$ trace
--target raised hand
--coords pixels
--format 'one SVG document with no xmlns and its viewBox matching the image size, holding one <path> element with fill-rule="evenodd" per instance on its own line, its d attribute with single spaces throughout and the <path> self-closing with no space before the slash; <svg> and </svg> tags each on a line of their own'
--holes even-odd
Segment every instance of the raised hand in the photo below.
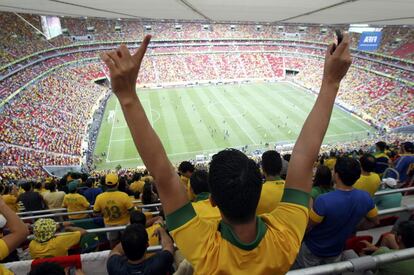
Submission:
<svg viewBox="0 0 414 275">
<path fill-rule="evenodd" d="M 332 83 L 339 84 L 342 79 L 346 74 L 352 62 L 352 60 L 349 49 L 350 38 L 348 33 L 344 33 L 343 40 L 339 45 L 335 47 L 335 44 L 331 44 L 328 49 L 326 53 L 325 59 L 324 72 L 323 77 L 326 82 Z"/>
<path fill-rule="evenodd" d="M 127 47 L 123 44 L 115 50 L 114 50 L 101 54 L 101 58 L 108 67 L 110 74 L 112 90 L 118 98 L 121 103 L 128 102 L 130 98 L 135 99 L 136 97 L 136 82 L 141 64 L 151 38 L 148 34 L 144 39 L 139 48 L 132 56 Z"/>
</svg>

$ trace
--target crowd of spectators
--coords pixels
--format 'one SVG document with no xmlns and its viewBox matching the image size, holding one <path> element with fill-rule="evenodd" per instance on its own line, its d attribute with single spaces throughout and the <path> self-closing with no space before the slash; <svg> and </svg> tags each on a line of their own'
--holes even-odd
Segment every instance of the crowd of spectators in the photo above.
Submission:
<svg viewBox="0 0 414 275">
<path fill-rule="evenodd" d="M 82 155 L 81 144 L 86 135 L 88 125 L 92 117 L 94 108 L 100 97 L 107 93 L 108 89 L 92 83 L 90 78 L 93 73 L 99 71 L 99 64 L 84 64 L 79 66 L 60 69 L 42 79 L 19 93 L 18 100 L 14 100 L 12 104 L 6 103 L 0 115 L 0 127 L 2 134 L 0 138 L 2 143 L 1 150 L 1 173 L 3 177 L 16 167 L 25 167 L 26 169 L 39 168 L 44 165 L 66 165 L 79 164 Z"/>
<path fill-rule="evenodd" d="M 107 261 L 108 274 L 120 274 L 126 270 L 161 272 L 158 274 L 193 274 L 193 267 L 174 246 L 174 235 L 170 236 L 162 214 L 151 214 L 163 208 L 144 205 L 158 202 L 158 195 L 152 178 L 145 169 L 121 169 L 115 173 L 110 171 L 96 171 L 92 174 L 69 173 L 60 179 L 45 177 L 34 180 L 2 180 L 0 187 L 1 214 L 6 218 L 9 238 L 15 233 L 11 220 L 14 213 L 65 207 L 69 213 L 93 208 L 93 217 L 90 213 L 71 215 L 63 219 L 41 218 L 32 224 L 21 224 L 21 241 L 13 247 L 9 242 L 0 241 L 3 259 L 7 253 L 13 253 L 6 261 L 15 261 L 19 259 L 40 259 L 103 250 L 112 248 Z M 374 144 L 367 140 L 365 146 L 342 149 L 337 147 L 325 148 L 330 154 L 321 154 L 315 165 L 309 229 L 292 269 L 303 268 L 370 254 L 377 255 L 411 247 L 413 243 L 408 235 L 414 234 L 414 221 L 405 221 L 397 223 L 392 231 L 383 235 L 376 245 L 364 241 L 356 246 L 345 245 L 350 250 L 343 254 L 346 240 L 358 238 L 351 233 L 357 230 L 365 230 L 379 224 L 377 210 L 399 207 L 403 198 L 400 193 L 376 197 L 375 192 L 413 184 L 414 171 L 410 165 L 414 164 L 414 144 L 406 141 L 411 136 L 395 135 L 383 141 Z M 281 155 L 272 149 L 263 153 L 257 164 L 262 168 L 263 186 L 256 214 L 266 215 L 278 207 L 285 191 L 285 180 L 288 172 L 289 154 Z M 185 160 L 177 166 L 177 172 L 197 214 L 202 218 L 214 223 L 221 219 L 220 212 L 210 204 L 209 169 L 207 165 L 194 165 Z M 389 166 L 407 176 L 400 181 L 382 178 L 374 172 L 376 164 L 385 156 Z M 381 266 L 378 274 L 392 274 L 397 270 L 406 275 L 414 263 L 410 261 Z M 89 227 L 88 222 L 98 227 L 126 226 L 126 230 L 109 232 L 104 238 L 85 231 Z M 30 231 L 33 235 L 32 241 L 23 247 L 27 252 L 14 252 Z M 147 246 L 162 245 L 161 253 L 145 253 Z M 347 209 L 348 204 L 359 210 L 348 212 L 347 219 L 341 211 L 328 212 L 333 209 Z M 33 266 L 32 273 L 37 269 L 50 272 L 52 266 Z M 344 201 L 341 196 L 351 196 L 356 198 L 354 202 Z M 328 230 L 335 230 L 336 234 L 324 234 Z M 341 207 L 332 207 L 337 202 Z M 5 245 L 9 248 L 3 251 Z"/>
<path fill-rule="evenodd" d="M 1 22 L 6 22 L 1 32 L 0 64 L 5 64 L 30 54 L 56 46 L 68 45 L 73 43 L 71 36 L 85 36 L 90 35 L 93 41 L 129 40 L 133 41 L 147 33 L 153 34 L 154 39 L 165 40 L 190 39 L 217 39 L 222 38 L 231 39 L 240 38 L 291 39 L 313 41 L 324 43 L 331 41 L 333 30 L 329 27 L 309 26 L 305 29 L 299 30 L 300 26 L 288 25 L 284 26 L 262 25 L 258 28 L 253 24 L 248 25 L 238 24 L 214 24 L 192 23 L 178 23 L 144 22 L 132 20 L 115 20 L 91 18 L 72 18 L 68 17 L 60 18 L 62 28 L 68 30 L 65 34 L 48 41 L 33 28 L 13 13 L 2 12 L 0 16 Z M 395 26 L 383 28 L 384 36 L 381 45 L 380 52 L 391 55 L 413 37 L 413 32 L 409 27 Z M 20 15 L 39 30 L 42 29 L 39 15 Z M 352 33 L 352 44 L 355 48 L 359 40 L 359 34 Z M 404 56 L 399 57 L 409 58 L 414 54 L 409 52 Z M 95 31 L 87 31 L 92 27 Z M 320 29 L 327 29 L 326 33 Z M 396 36 L 401 40 L 395 40 Z M 23 45 L 16 48 L 15 45 Z M 116 31 L 116 27 L 121 28 Z"/>
</svg>

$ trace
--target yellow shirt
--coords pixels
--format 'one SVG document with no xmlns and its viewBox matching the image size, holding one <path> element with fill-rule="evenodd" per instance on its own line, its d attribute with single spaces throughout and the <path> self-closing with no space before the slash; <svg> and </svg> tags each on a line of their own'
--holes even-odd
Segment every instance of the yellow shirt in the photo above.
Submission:
<svg viewBox="0 0 414 275">
<path fill-rule="evenodd" d="M 284 180 L 280 179 L 272 181 L 267 181 L 263 184 L 260 199 L 257 207 L 256 214 L 259 215 L 266 213 L 271 213 L 277 206 L 282 198 L 284 190 L 285 182 Z"/>
<path fill-rule="evenodd" d="M 64 196 L 63 203 L 63 207 L 66 207 L 68 212 L 72 212 L 83 211 L 88 209 L 90 205 L 86 198 L 83 196 L 77 193 L 72 193 Z M 73 215 L 69 215 L 70 220 L 71 219 L 81 219 L 85 218 L 89 215 L 87 214 L 77 214 Z"/>
<path fill-rule="evenodd" d="M 144 183 L 145 185 L 144 181 L 138 180 L 140 181 L 135 181 L 131 184 L 129 188 L 131 188 L 129 189 L 135 193 L 137 192 L 142 193 L 143 191 Z"/>
<path fill-rule="evenodd" d="M 17 198 L 13 195 L 9 194 L 1 196 L 3 199 L 10 209 L 11 209 L 15 212 L 18 212 Z"/>
<path fill-rule="evenodd" d="M 374 197 L 375 193 L 376 192 L 377 192 L 379 187 L 381 183 L 381 180 L 378 174 L 372 172 L 367 176 L 361 174 L 360 178 L 357 181 L 353 186 L 354 188 L 365 191 L 369 193 L 371 197 Z"/>
<path fill-rule="evenodd" d="M 384 158 L 389 159 L 388 155 L 384 152 L 379 152 L 375 154 L 374 155 L 374 156 L 376 159 L 380 158 Z"/>
<path fill-rule="evenodd" d="M 211 220 L 219 220 L 221 219 L 221 215 L 219 210 L 218 207 L 213 207 L 209 199 L 209 193 L 201 193 L 196 196 L 195 202 L 192 203 L 193 208 L 200 218 Z"/>
<path fill-rule="evenodd" d="M 46 242 L 42 243 L 37 242 L 36 240 L 32 240 L 29 245 L 29 251 L 32 259 L 37 259 L 54 257 L 61 256 L 68 256 L 68 250 L 75 245 L 79 243 L 82 234 L 78 231 L 76 232 L 70 232 L 64 233 L 53 238 Z"/>
<path fill-rule="evenodd" d="M 196 274 L 285 274 L 293 263 L 298 253 L 306 229 L 309 216 L 308 212 L 309 194 L 298 190 L 290 189 L 285 189 L 282 201 L 272 213 L 257 217 L 257 235 L 256 240 L 248 244 L 240 242 L 231 230 L 230 226 L 220 221 L 212 222 L 201 219 L 196 213 L 190 203 L 167 216 L 167 225 L 173 238 L 184 257 L 193 265 Z"/>
<path fill-rule="evenodd" d="M 43 197 L 49 209 L 52 209 L 61 208 L 63 203 L 63 200 L 65 196 L 65 192 L 61 191 L 57 191 L 53 192 L 49 192 L 44 194 Z"/>
<path fill-rule="evenodd" d="M 1 239 L 0 240 L 0 260 L 2 260 L 8 256 L 9 254 L 9 249 L 6 243 Z M 0 263 L 0 274 L 3 275 L 13 275 L 13 273 L 2 265 Z"/>
<path fill-rule="evenodd" d="M 337 158 L 329 158 L 324 161 L 324 165 L 328 167 L 331 170 L 333 170 L 335 166 L 337 160 L 335 159 Z"/>
<path fill-rule="evenodd" d="M 191 201 L 193 201 L 195 198 L 195 196 L 193 192 L 192 191 L 190 183 L 190 179 L 184 176 L 180 176 L 181 183 L 182 183 L 186 190 L 188 199 Z"/>
<path fill-rule="evenodd" d="M 130 220 L 129 210 L 133 208 L 132 200 L 126 193 L 118 191 L 113 191 L 109 190 L 97 196 L 94 207 L 94 212 L 102 212 L 104 219 L 105 225 L 110 225 L 115 226 L 128 224 Z"/>
</svg>

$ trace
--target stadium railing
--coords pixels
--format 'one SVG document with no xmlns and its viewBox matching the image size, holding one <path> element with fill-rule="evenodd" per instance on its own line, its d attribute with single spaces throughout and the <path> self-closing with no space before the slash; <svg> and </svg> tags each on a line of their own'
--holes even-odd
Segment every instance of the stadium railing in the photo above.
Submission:
<svg viewBox="0 0 414 275">
<path fill-rule="evenodd" d="M 414 248 L 408 248 L 410 249 L 405 249 L 375 256 L 368 256 L 360 257 L 341 262 L 330 264 L 317 266 L 303 269 L 295 270 L 291 271 L 286 274 L 290 275 L 298 275 L 302 274 L 313 275 L 336 274 L 340 274 L 344 272 L 362 272 L 375 269 L 383 265 L 400 261 L 414 258 Z"/>
<path fill-rule="evenodd" d="M 414 191 L 414 187 L 408 187 L 406 188 L 402 188 L 390 190 L 384 191 L 380 191 L 375 193 L 375 196 L 378 196 L 392 194 L 402 192 L 410 191 Z"/>
<path fill-rule="evenodd" d="M 63 211 L 67 211 L 67 209 L 65 208 L 57 208 L 55 209 L 50 209 L 35 211 L 29 211 L 16 213 L 20 216 L 32 215 L 32 217 L 24 217 L 24 219 L 35 218 L 42 218 L 40 217 L 36 217 L 36 214 L 42 214 L 58 212 L 63 212 L 61 213 L 57 213 L 62 215 L 55 215 L 57 216 L 61 216 L 77 214 L 84 214 L 91 213 L 90 210 L 83 211 L 77 212 L 73 212 L 69 213 Z M 379 191 L 375 193 L 375 196 L 379 196 L 397 193 L 401 192 L 414 191 L 414 187 L 408 187 L 406 188 L 402 188 L 384 191 Z M 155 203 L 153 204 L 141 205 L 137 205 L 137 207 L 142 208 L 155 207 L 163 205 L 160 203 Z M 134 200 L 133 203 L 141 203 L 141 201 L 139 200 Z M 85 211 L 90 211 L 88 212 Z M 52 217 L 54 216 L 49 216 Z"/>
<path fill-rule="evenodd" d="M 369 270 L 373 270 L 381 266 L 391 263 L 414 258 L 414 248 L 411 248 L 374 256 L 365 256 L 331 264 L 323 265 L 302 269 L 289 271 L 287 275 L 297 275 L 302 274 L 313 275 L 336 274 L 347 272 L 358 272 L 363 273 Z M 107 274 L 106 266 L 106 262 L 110 252 L 109 250 L 106 251 L 81 254 L 79 260 L 85 274 Z M 30 271 L 33 261 L 31 260 L 27 260 L 25 261 L 12 262 L 4 264 L 4 265 L 16 274 L 26 274 Z M 162 247 L 160 246 L 152 246 L 147 248 L 147 252 L 152 253 L 161 251 Z M 62 257 L 70 259 L 68 258 L 72 256 Z"/>
<path fill-rule="evenodd" d="M 28 216 L 24 216 L 19 219 L 23 220 L 27 220 L 45 218 L 50 218 L 62 216 L 76 215 L 83 214 L 90 214 L 94 212 L 93 210 L 84 210 L 84 211 L 64 212 L 48 214 L 40 215 Z M 148 208 L 152 207 L 161 206 L 161 203 L 154 203 L 156 204 L 138 205 L 135 207 L 142 208 Z M 62 208 L 65 210 L 66 210 L 66 208 Z"/>
</svg>

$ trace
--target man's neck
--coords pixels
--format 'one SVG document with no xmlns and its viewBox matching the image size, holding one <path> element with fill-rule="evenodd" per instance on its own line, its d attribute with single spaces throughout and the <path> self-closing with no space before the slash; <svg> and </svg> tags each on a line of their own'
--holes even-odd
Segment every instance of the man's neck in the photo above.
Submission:
<svg viewBox="0 0 414 275">
<path fill-rule="evenodd" d="M 243 224 L 230 224 L 223 216 L 223 219 L 231 228 L 233 232 L 241 242 L 246 243 L 250 243 L 254 241 L 256 239 L 257 235 L 257 227 L 256 218 L 255 218 L 248 222 Z"/>
<path fill-rule="evenodd" d="M 145 259 L 145 254 L 141 259 L 137 260 L 129 260 L 128 258 L 128 263 L 133 264 L 138 264 L 142 263 Z"/>
<path fill-rule="evenodd" d="M 368 172 L 367 172 L 363 170 L 362 169 L 361 174 L 365 176 L 368 176 L 372 173 Z"/>
<path fill-rule="evenodd" d="M 345 191 L 349 191 L 353 190 L 353 186 L 348 186 L 342 183 L 336 183 L 335 189 L 336 188 L 338 190 Z"/>
<path fill-rule="evenodd" d="M 274 181 L 281 180 L 281 179 L 280 175 L 271 176 L 269 175 L 265 177 L 266 181 Z"/>
</svg>

